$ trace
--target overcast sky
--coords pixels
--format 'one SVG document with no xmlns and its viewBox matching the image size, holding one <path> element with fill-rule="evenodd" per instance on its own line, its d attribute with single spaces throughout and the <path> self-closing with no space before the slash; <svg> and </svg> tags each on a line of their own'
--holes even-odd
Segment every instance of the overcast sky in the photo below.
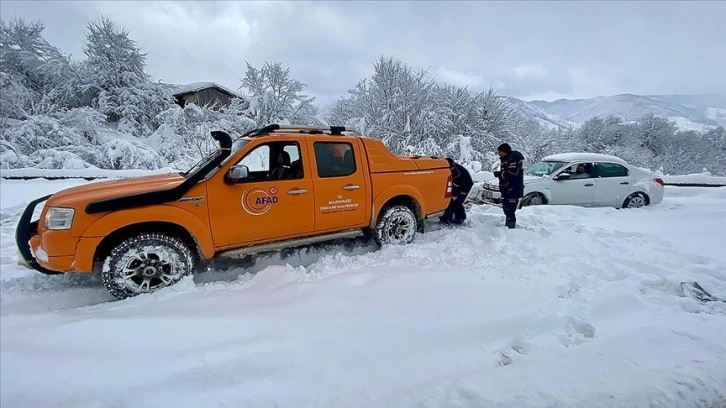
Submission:
<svg viewBox="0 0 726 408">
<path fill-rule="evenodd" d="M 130 30 L 132 36 L 147 54 L 147 71 L 156 79 L 173 83 L 212 81 L 237 90 L 247 61 L 259 68 L 265 61 L 278 61 L 290 68 L 292 77 L 307 84 L 307 93 L 317 97 L 321 104 L 333 102 L 361 79 L 371 75 L 374 61 L 381 55 L 394 56 L 415 68 L 427 68 L 437 80 L 479 91 L 492 85 L 498 94 L 528 99 L 584 98 L 620 94 L 726 93 L 726 2 L 590 2 L 452 2 L 277 2 L 193 2 L 33 1 L 1 1 L 0 15 L 4 21 L 17 16 L 45 23 L 45 38 L 65 53 L 81 59 L 86 23 L 103 13 Z"/>
</svg>

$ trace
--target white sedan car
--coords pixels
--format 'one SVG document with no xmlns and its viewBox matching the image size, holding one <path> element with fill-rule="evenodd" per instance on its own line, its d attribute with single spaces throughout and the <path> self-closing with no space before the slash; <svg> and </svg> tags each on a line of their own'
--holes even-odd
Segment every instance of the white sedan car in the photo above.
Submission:
<svg viewBox="0 0 726 408">
<path fill-rule="evenodd" d="M 541 161 L 526 167 L 524 178 L 524 194 L 519 206 L 550 204 L 557 205 L 608 206 L 619 208 L 640 207 L 661 202 L 664 194 L 664 181 L 651 172 L 634 167 L 618 157 L 609 155 L 588 153 L 565 153 L 545 157 Z M 500 196 L 497 178 L 483 184 L 481 198 L 485 201 L 500 203 Z"/>
</svg>

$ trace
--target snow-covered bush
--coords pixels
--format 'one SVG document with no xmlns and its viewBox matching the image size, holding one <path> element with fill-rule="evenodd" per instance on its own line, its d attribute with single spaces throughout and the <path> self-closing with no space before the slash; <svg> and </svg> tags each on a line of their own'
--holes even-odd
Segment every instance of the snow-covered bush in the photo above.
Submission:
<svg viewBox="0 0 726 408">
<path fill-rule="evenodd" d="M 104 157 L 103 168 L 112 169 L 148 169 L 153 170 L 166 167 L 166 163 L 162 157 L 149 146 L 137 141 L 119 139 L 115 139 L 108 142 L 101 146 L 101 151 Z"/>
<path fill-rule="evenodd" d="M 72 152 L 55 149 L 43 149 L 30 154 L 29 158 L 36 163 L 34 167 L 44 169 L 81 169 L 91 167 L 83 158 Z"/>
</svg>

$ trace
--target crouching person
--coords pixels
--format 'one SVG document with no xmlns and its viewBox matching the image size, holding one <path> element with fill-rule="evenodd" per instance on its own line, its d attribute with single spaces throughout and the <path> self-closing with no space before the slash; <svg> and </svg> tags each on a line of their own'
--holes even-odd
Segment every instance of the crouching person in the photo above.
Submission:
<svg viewBox="0 0 726 408">
<path fill-rule="evenodd" d="M 512 230 L 516 225 L 516 212 L 519 202 L 523 195 L 524 189 L 523 167 L 524 157 L 520 152 L 513 150 L 509 144 L 505 143 L 497 147 L 497 152 L 500 158 L 500 170 L 494 172 L 494 176 L 499 179 L 499 186 L 503 211 L 506 218 L 505 225 Z"/>
<path fill-rule="evenodd" d="M 456 163 L 451 158 L 447 158 L 452 176 L 452 195 L 450 203 L 444 213 L 440 218 L 440 221 L 445 224 L 451 224 L 460 225 L 465 221 L 467 216 L 464 206 L 464 202 L 474 184 L 470 174 L 466 168 Z"/>
</svg>

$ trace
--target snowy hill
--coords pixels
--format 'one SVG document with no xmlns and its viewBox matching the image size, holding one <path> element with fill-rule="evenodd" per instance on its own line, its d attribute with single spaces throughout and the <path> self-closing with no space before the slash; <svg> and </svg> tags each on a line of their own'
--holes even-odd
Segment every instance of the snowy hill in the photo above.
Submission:
<svg viewBox="0 0 726 408">
<path fill-rule="evenodd" d="M 635 121 L 645 115 L 651 113 L 675 121 L 682 130 L 697 130 L 702 131 L 719 126 L 726 126 L 726 95 L 644 95 L 622 94 L 613 96 L 571 100 L 562 99 L 549 102 L 545 101 L 523 101 L 515 98 L 507 97 L 517 110 L 538 118 L 543 122 L 558 125 L 577 125 L 595 116 L 605 117 L 612 115 L 620 117 L 627 122 Z"/>
<path fill-rule="evenodd" d="M 537 104 L 512 97 L 504 97 L 514 110 L 522 116 L 534 118 L 542 125 L 548 128 L 557 128 L 576 127 L 580 123 L 572 121 L 569 121 L 565 119 L 558 114 L 544 107 L 538 106 Z"/>
</svg>

